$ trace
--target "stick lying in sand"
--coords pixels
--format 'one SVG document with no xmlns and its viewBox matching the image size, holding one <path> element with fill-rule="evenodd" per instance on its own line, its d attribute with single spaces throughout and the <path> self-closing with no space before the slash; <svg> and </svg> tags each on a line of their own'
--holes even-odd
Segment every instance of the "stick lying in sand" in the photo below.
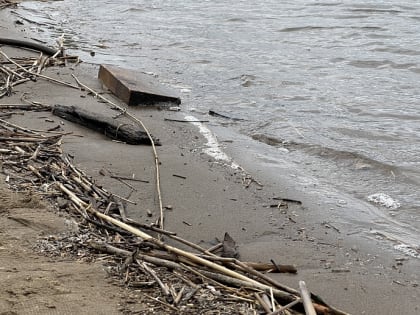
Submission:
<svg viewBox="0 0 420 315">
<path fill-rule="evenodd" d="M 133 121 L 141 126 L 147 134 L 149 138 L 151 143 L 154 156 L 155 167 L 156 173 L 156 186 L 158 197 L 160 217 L 159 220 L 159 225 L 162 230 L 164 227 L 164 221 L 163 206 L 161 189 L 160 180 L 160 169 L 159 167 L 160 163 L 155 144 L 152 136 L 148 129 L 142 121 L 132 114 L 125 108 L 109 100 L 98 93 L 97 92 L 81 82 L 76 76 L 72 74 L 73 77 L 79 86 L 93 94 L 96 97 L 100 99 L 110 106 L 119 110 L 122 114 L 127 116 Z"/>
</svg>

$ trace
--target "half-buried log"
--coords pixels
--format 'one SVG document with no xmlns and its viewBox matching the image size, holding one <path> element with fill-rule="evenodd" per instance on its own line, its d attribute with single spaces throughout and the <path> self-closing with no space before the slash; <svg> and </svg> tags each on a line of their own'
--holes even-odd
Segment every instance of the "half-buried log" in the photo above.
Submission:
<svg viewBox="0 0 420 315">
<path fill-rule="evenodd" d="M 53 114 L 64 119 L 81 125 L 100 132 L 112 139 L 135 145 L 142 144 L 151 144 L 150 140 L 146 132 L 139 127 L 130 123 L 123 123 L 109 117 L 82 109 L 75 106 L 54 105 L 52 112 Z M 156 145 L 160 145 L 157 139 L 153 139 Z"/>
</svg>

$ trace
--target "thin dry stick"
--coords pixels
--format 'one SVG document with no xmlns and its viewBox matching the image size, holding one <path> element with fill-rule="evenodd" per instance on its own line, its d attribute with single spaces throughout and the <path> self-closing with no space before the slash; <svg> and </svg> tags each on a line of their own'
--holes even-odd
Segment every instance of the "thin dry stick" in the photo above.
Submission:
<svg viewBox="0 0 420 315">
<path fill-rule="evenodd" d="M 212 253 L 223 247 L 223 243 L 219 243 L 211 247 L 206 250 L 207 252 Z"/>
<path fill-rule="evenodd" d="M 207 276 L 208 275 L 202 274 L 206 271 L 200 270 L 200 271 L 188 266 L 183 263 L 180 263 L 180 267 L 181 265 L 184 270 L 187 270 L 207 281 L 216 285 L 222 288 L 227 291 L 234 293 L 240 296 L 246 297 L 250 297 L 250 295 L 239 291 L 239 290 L 233 288 L 225 285 L 215 279 L 212 278 Z"/>
<path fill-rule="evenodd" d="M 272 310 L 275 310 L 275 304 L 273 292 L 272 288 L 270 288 L 270 294 L 271 302 L 271 306 Z"/>
<path fill-rule="evenodd" d="M 130 188 L 132 190 L 137 192 L 139 190 L 137 189 L 132 185 L 119 178 L 111 177 L 112 178 L 116 179 L 116 180 Z"/>
<path fill-rule="evenodd" d="M 123 114 L 127 115 L 131 119 L 137 123 L 143 128 L 147 135 L 151 143 L 154 156 L 156 172 L 156 186 L 158 197 L 159 204 L 160 218 L 159 225 L 161 229 L 164 229 L 164 224 L 163 205 L 160 184 L 160 176 L 159 159 L 154 141 L 149 131 L 141 120 L 129 112 L 128 113 L 127 109 L 109 100 L 98 93 L 94 90 L 84 84 L 73 74 L 72 75 L 76 81 L 79 86 L 87 90 L 92 93 L 96 97 L 111 105 L 119 110 Z"/>
<path fill-rule="evenodd" d="M 16 66 L 21 69 L 25 72 L 31 75 L 39 77 L 49 81 L 70 87 L 75 89 L 79 89 L 79 87 L 66 82 L 55 79 L 44 75 L 35 73 L 28 70 L 23 67 L 8 57 L 4 52 L 0 50 L 0 54 L 10 62 L 14 64 Z"/>
<path fill-rule="evenodd" d="M 23 127 L 17 125 L 2 119 L 0 119 L 0 122 L 6 125 L 17 129 L 31 134 L 38 135 L 41 137 L 45 137 L 45 136 L 39 133 L 32 130 L 27 129 Z"/>
<path fill-rule="evenodd" d="M 156 272 L 145 263 L 138 260 L 136 260 L 137 264 L 151 276 L 152 276 L 161 288 L 164 294 L 168 297 L 172 296 L 167 285 L 163 283 L 159 277 L 157 276 Z"/>
<path fill-rule="evenodd" d="M 137 203 L 133 201 L 123 197 L 111 192 L 110 194 L 118 199 L 119 199 L 125 202 L 135 205 L 137 205 Z"/>
<path fill-rule="evenodd" d="M 296 295 L 300 294 L 299 293 L 298 291 L 294 290 L 294 289 L 282 284 L 277 281 L 254 269 L 250 267 L 244 263 L 236 259 L 234 259 L 234 265 L 238 266 L 242 269 L 252 274 L 265 281 L 271 285 L 286 292 Z"/>
<path fill-rule="evenodd" d="M 188 246 L 197 250 L 210 256 L 210 257 L 213 256 L 218 257 L 212 253 L 207 251 L 207 250 L 200 246 L 196 244 L 182 238 L 175 235 L 169 235 L 170 238 Z"/>
<path fill-rule="evenodd" d="M 155 298 L 145 293 L 143 293 L 144 295 L 145 296 L 152 300 L 157 302 L 177 312 L 179 312 L 179 309 L 169 304 L 162 301 L 157 298 Z"/>
<path fill-rule="evenodd" d="M 110 175 L 111 178 L 123 180 L 133 181 L 145 183 L 149 183 L 149 181 L 140 179 L 132 178 L 125 176 L 114 175 Z"/>
<path fill-rule="evenodd" d="M 24 83 L 31 80 L 29 79 L 31 78 L 27 78 L 19 80 L 13 82 L 12 84 L 11 82 L 11 87 L 14 87 L 20 84 Z"/>
<path fill-rule="evenodd" d="M 299 298 L 294 301 L 282 307 L 275 311 L 268 314 L 266 315 L 279 315 L 286 310 L 300 303 L 301 301 L 301 299 Z"/>
<path fill-rule="evenodd" d="M 198 256 L 208 260 L 213 261 L 217 261 L 228 264 L 230 266 L 240 270 L 245 271 L 256 276 L 261 279 L 265 281 L 271 285 L 280 289 L 284 291 L 295 295 L 299 295 L 299 292 L 278 282 L 262 273 L 256 270 L 252 267 L 243 262 L 240 261 L 234 258 L 222 257 L 211 254 L 211 256 L 201 255 Z"/>
<path fill-rule="evenodd" d="M 174 305 L 178 305 L 181 300 L 182 299 L 185 288 L 185 287 L 184 285 L 178 293 L 174 300 Z"/>
<path fill-rule="evenodd" d="M 13 74 L 21 79 L 24 79 L 24 77 L 20 74 L 13 70 L 8 67 L 4 66 L 3 65 L 1 69 L 0 67 L 0 70 L 4 72 L 5 73 L 9 74 L 9 73 Z"/>
</svg>

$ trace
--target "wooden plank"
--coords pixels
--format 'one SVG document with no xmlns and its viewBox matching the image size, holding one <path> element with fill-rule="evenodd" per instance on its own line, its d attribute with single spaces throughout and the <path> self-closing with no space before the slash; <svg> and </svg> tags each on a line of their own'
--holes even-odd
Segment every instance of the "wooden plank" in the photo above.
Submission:
<svg viewBox="0 0 420 315">
<path fill-rule="evenodd" d="M 168 88 L 159 83 L 157 80 L 150 76 L 140 72 L 121 68 L 116 66 L 108 65 L 101 65 L 99 70 L 98 77 L 109 90 L 128 105 L 150 105 L 163 102 L 181 103 L 179 96 Z"/>
</svg>

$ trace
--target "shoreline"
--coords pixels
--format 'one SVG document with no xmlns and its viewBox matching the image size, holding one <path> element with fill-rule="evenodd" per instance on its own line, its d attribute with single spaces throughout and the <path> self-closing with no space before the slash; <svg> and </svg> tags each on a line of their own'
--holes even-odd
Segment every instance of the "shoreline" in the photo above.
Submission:
<svg viewBox="0 0 420 315">
<path fill-rule="evenodd" d="M 208 125 L 213 131 L 217 130 L 223 138 L 225 128 L 229 134 L 235 129 L 234 141 L 243 134 L 249 137 L 246 142 L 241 140 L 242 150 L 234 155 L 241 158 L 249 152 L 245 149 L 249 146 L 261 149 L 254 152 L 251 169 L 258 170 L 263 165 L 271 164 L 274 170 L 278 164 L 288 163 L 287 167 L 296 171 L 293 178 L 281 178 L 286 181 L 283 186 L 294 187 L 290 190 L 306 192 L 301 186 L 307 186 L 312 199 L 319 203 L 329 205 L 327 219 L 332 215 L 339 219 L 337 223 L 341 224 L 342 218 L 346 217 L 347 221 L 358 225 L 363 237 L 371 239 L 382 236 L 390 246 L 408 246 L 414 254 L 419 245 L 417 240 L 420 236 L 418 223 L 416 207 L 395 191 L 403 192 L 403 196 L 412 194 L 415 200 L 415 190 L 401 188 L 405 175 L 388 164 L 369 159 L 354 148 L 347 148 L 324 145 L 311 145 L 312 140 L 307 143 L 303 134 L 299 136 L 300 140 L 290 135 L 283 137 L 275 132 L 267 138 L 263 130 L 261 135 L 258 130 L 248 131 L 248 121 L 238 122 L 231 122 L 215 117 L 210 117 L 207 112 L 213 107 L 209 104 L 202 106 L 198 104 L 214 97 L 224 103 L 223 98 L 216 96 L 221 92 L 217 88 L 210 90 L 205 88 L 206 84 L 215 81 L 215 77 L 209 77 L 201 82 L 204 88 L 192 83 L 183 73 L 181 65 L 188 67 L 188 62 L 184 65 L 182 56 L 179 62 L 167 61 L 166 56 L 159 54 L 159 63 L 153 53 L 145 53 L 150 47 L 146 42 L 135 50 L 123 50 L 120 57 L 116 43 L 124 44 L 124 40 L 116 35 L 114 44 L 101 49 L 94 43 L 100 33 L 93 32 L 91 40 L 77 32 L 70 32 L 69 43 L 74 38 L 81 38 L 78 43 L 71 42 L 72 48 L 79 47 L 77 54 L 99 49 L 94 57 L 84 55 L 83 59 L 97 64 L 101 62 L 117 64 L 124 67 L 124 62 L 131 67 L 136 65 L 149 74 L 154 73 L 160 80 L 181 91 L 185 100 L 183 107 L 184 112 L 192 112 L 200 118 L 209 121 Z M 368 197 L 379 193 L 384 193 L 400 201 L 402 207 L 396 210 L 385 208 L 368 201 Z M 46 25 L 50 25 L 46 31 L 36 28 L 35 33 L 49 43 L 54 44 L 53 38 L 61 35 L 59 31 L 62 27 L 55 28 L 53 18 L 49 23 L 47 18 Z M 229 105 L 213 104 L 220 112 L 235 116 Z M 240 89 L 231 95 L 233 99 L 241 99 L 249 90 Z M 46 7 L 68 8 L 66 1 L 56 3 L 46 3 Z M 30 21 L 31 12 L 44 5 L 32 3 L 27 6 Z M 272 181 L 277 182 L 268 169 L 262 176 Z M 42 19 L 42 13 L 33 12 L 35 24 L 38 18 Z M 228 74 L 225 69 L 223 76 L 215 76 L 220 83 Z M 260 142 L 273 144 L 274 149 L 262 144 L 255 144 L 255 140 Z M 140 65 L 135 61 L 138 52 L 143 60 Z M 225 143 L 226 148 L 238 146 L 234 144 Z M 105 21 L 98 20 L 98 25 L 106 25 Z M 17 11 L 17 18 L 26 18 Z M 250 118 L 249 124 L 253 125 L 257 122 Z M 370 229 L 377 231 L 377 235 L 371 234 Z M 255 92 L 265 89 L 262 85 Z M 148 68 L 149 60 L 153 69 Z M 334 192 L 333 196 L 329 195 L 330 190 Z M 216 58 L 213 62 L 221 62 Z M 344 206 L 340 202 L 348 202 Z M 200 74 L 200 68 L 195 68 Z M 282 133 L 282 127 L 277 131 Z M 391 172 L 386 170 L 391 166 Z M 168 50 L 169 57 L 172 49 Z M 295 129 L 297 135 L 300 131 Z M 74 26 L 79 23 L 74 21 Z M 147 25 L 141 24 L 147 29 Z M 209 69 L 213 69 L 210 63 Z M 197 109 L 192 108 L 196 105 Z"/>
<path fill-rule="evenodd" d="M 268 261 L 272 259 L 298 266 L 298 276 L 281 275 L 276 279 L 296 288 L 298 280 L 305 279 L 310 289 L 319 294 L 328 302 L 354 314 L 394 313 L 417 314 L 416 299 L 419 295 L 418 280 L 418 260 L 410 258 L 398 267 L 396 261 L 402 254 L 382 251 L 381 247 L 371 241 L 364 243 L 362 238 L 351 234 L 351 227 L 345 224 L 339 227 L 340 233 L 331 228 L 322 227 L 321 221 L 315 227 L 313 217 L 322 212 L 323 205 L 312 205 L 316 200 L 310 197 L 304 200 L 304 206 L 290 204 L 285 214 L 269 206 L 275 203 L 275 198 L 302 199 L 299 191 L 295 191 L 281 182 L 264 183 L 264 188 L 252 184 L 248 189 L 243 186 L 241 174 L 216 162 L 203 153 L 203 140 L 194 126 L 164 122 L 164 117 L 178 118 L 180 113 L 152 110 L 136 109 L 155 135 L 159 137 L 164 145 L 158 150 L 162 163 L 162 187 L 165 204 L 170 204 L 173 210 L 166 211 L 166 221 L 170 230 L 177 232 L 185 238 L 197 242 L 209 243 L 214 237 L 221 237 L 224 232 L 229 232 L 239 244 L 239 252 L 244 259 Z M 148 148 L 128 147 L 113 143 L 99 135 L 65 122 L 64 129 L 82 134 L 84 138 L 66 138 L 64 149 L 74 155 L 78 163 L 105 186 L 110 185 L 123 195 L 127 190 L 123 187 L 116 187 L 115 181 L 99 177 L 98 171 L 105 166 L 119 172 L 139 172 L 139 168 L 144 168 L 144 176 L 152 178 L 150 152 Z M 81 98 L 78 92 L 72 95 L 63 95 L 59 89 L 49 90 L 50 84 L 39 82 L 35 91 L 28 86 L 18 87 L 18 92 L 30 92 L 35 100 L 51 104 L 51 99 L 56 103 L 70 104 L 87 100 L 87 106 L 103 111 L 94 99 Z M 148 190 L 136 197 L 142 208 L 140 213 L 134 206 L 129 209 L 129 214 L 139 220 L 150 221 L 145 209 L 154 209 L 156 196 Z M 96 66 L 82 64 L 74 70 L 97 88 L 101 88 L 96 79 Z M 23 125 L 41 129 L 46 122 L 26 114 L 15 121 Z M 71 71 L 67 68 L 59 68 L 60 75 L 69 78 Z M 252 161 L 243 163 L 247 170 L 252 170 Z M 186 180 L 180 181 L 174 174 L 185 176 Z M 400 301 L 406 305 L 395 305 L 394 301 Z"/>
</svg>

